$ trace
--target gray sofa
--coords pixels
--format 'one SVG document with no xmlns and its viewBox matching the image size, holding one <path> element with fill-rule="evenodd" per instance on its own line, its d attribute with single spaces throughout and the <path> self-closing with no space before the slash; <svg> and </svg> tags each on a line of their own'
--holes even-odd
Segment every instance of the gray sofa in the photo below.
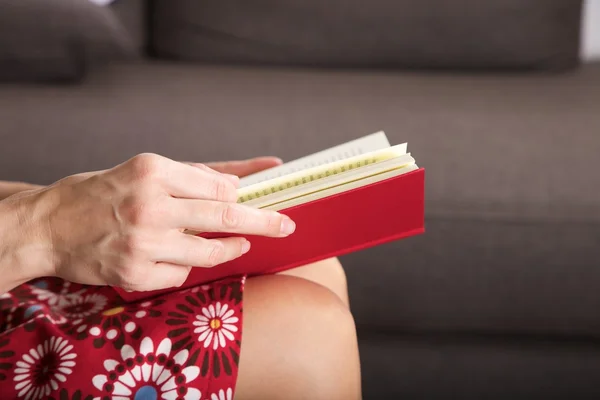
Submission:
<svg viewBox="0 0 600 400">
<path fill-rule="evenodd" d="M 271 154 L 291 159 L 382 129 L 394 143 L 405 142 L 427 172 L 426 234 L 342 257 L 348 277 L 352 307 L 358 327 L 365 399 L 597 399 L 600 395 L 600 90 L 600 65 L 575 65 L 573 42 L 557 44 L 564 52 L 547 63 L 550 68 L 538 68 L 547 57 L 510 63 L 510 54 L 518 57 L 526 52 L 504 53 L 502 64 L 468 55 L 469 65 L 459 71 L 459 47 L 437 54 L 445 60 L 433 73 L 434 57 L 390 60 L 391 69 L 374 64 L 361 69 L 340 55 L 336 61 L 298 51 L 291 66 L 252 45 L 243 53 L 238 42 L 227 53 L 226 42 L 214 56 L 221 64 L 209 64 L 210 54 L 184 61 L 186 48 L 155 54 L 169 39 L 146 38 L 150 18 L 131 10 L 142 3 L 114 4 L 130 30 L 134 26 L 138 43 L 151 48 L 155 55 L 98 67 L 74 84 L 9 83 L 0 86 L 0 178 L 47 184 L 72 173 L 109 167 L 141 152 L 156 152 L 175 159 L 205 161 Z M 553 2 L 525 1 L 532 7 Z M 204 40 L 189 43 L 212 49 Z M 551 37 L 547 31 L 534 40 Z M 347 60 L 352 69 L 339 67 Z M 207 38 L 224 38 L 213 32 Z M 577 13 L 561 8 L 561 14 Z"/>
</svg>

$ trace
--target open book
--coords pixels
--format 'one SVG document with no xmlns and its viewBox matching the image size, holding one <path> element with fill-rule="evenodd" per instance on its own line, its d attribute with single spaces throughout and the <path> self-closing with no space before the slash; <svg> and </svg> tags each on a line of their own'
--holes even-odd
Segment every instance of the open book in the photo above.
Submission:
<svg viewBox="0 0 600 400">
<path fill-rule="evenodd" d="M 288 215 L 297 223 L 296 231 L 287 238 L 270 238 L 245 235 L 252 245 L 250 252 L 235 260 L 210 268 L 194 267 L 183 287 L 189 287 L 233 276 L 269 274 L 352 252 L 424 232 L 424 170 L 416 165 L 415 159 L 407 151 L 407 143 L 391 146 L 384 132 L 378 132 L 241 179 L 238 191 L 238 202 L 252 207 L 275 210 Z M 125 300 L 137 300 L 180 288 L 152 292 L 128 292 L 116 289 Z M 233 235 L 193 233 L 205 237 L 224 237 Z"/>
<path fill-rule="evenodd" d="M 280 211 L 287 208 L 326 197 L 402 174 L 410 172 L 418 169 L 414 158 L 408 153 L 406 143 L 391 147 L 384 132 L 379 132 L 361 138 L 247 177 L 241 180 L 238 192 L 238 202 L 249 206 Z"/>
</svg>

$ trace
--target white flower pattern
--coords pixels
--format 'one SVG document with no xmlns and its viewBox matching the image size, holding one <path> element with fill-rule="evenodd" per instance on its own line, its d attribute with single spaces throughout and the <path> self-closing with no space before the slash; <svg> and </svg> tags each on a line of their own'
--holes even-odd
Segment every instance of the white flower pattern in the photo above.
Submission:
<svg viewBox="0 0 600 400">
<path fill-rule="evenodd" d="M 121 351 L 121 361 L 109 359 L 104 361 L 104 367 L 108 373 L 95 376 L 92 381 L 93 385 L 104 393 L 94 399 L 100 400 L 108 397 L 115 400 L 159 399 L 172 400 L 183 398 L 189 400 L 197 400 L 201 398 L 201 393 L 198 389 L 187 387 L 189 383 L 196 379 L 200 373 L 200 368 L 195 365 L 184 367 L 189 355 L 188 350 L 184 349 L 171 356 L 171 339 L 166 338 L 161 341 L 156 349 L 151 337 L 146 337 L 141 341 L 139 353 L 135 351 L 130 345 L 124 345 Z"/>
<path fill-rule="evenodd" d="M 60 291 L 54 290 L 48 290 L 48 282 L 44 281 L 39 281 L 32 287 L 31 292 L 39 302 L 45 302 L 50 306 L 60 306 L 67 305 L 75 299 L 81 298 L 82 293 L 86 290 L 82 289 L 74 292 L 70 292 L 71 283 L 67 281 L 62 282 L 62 287 Z"/>
<path fill-rule="evenodd" d="M 56 306 L 55 311 L 56 311 L 70 319 L 81 319 L 98 313 L 104 309 L 108 301 L 106 297 L 99 294 L 94 293 L 83 296 L 78 296 L 70 298 L 67 298 L 60 304 Z"/>
<path fill-rule="evenodd" d="M 232 400 L 232 390 L 233 389 L 229 388 L 225 391 L 222 389 L 217 393 L 212 394 L 210 400 Z"/>
<path fill-rule="evenodd" d="M 33 288 L 31 291 L 32 294 L 35 295 L 38 301 L 42 302 L 46 301 L 49 305 L 54 305 L 58 304 L 59 300 L 62 297 L 58 294 L 41 288 Z"/>
<path fill-rule="evenodd" d="M 126 303 L 110 288 L 81 285 L 56 278 L 34 280 L 0 296 L 0 399 L 7 398 L 18 400 L 65 399 L 96 400 L 232 400 L 239 362 L 243 311 L 242 302 L 243 281 L 234 279 L 208 285 L 200 285 L 165 298 L 159 296 L 149 301 Z"/>
<path fill-rule="evenodd" d="M 212 304 L 202 309 L 202 315 L 196 315 L 196 319 L 192 324 L 198 328 L 194 328 L 194 333 L 199 334 L 198 341 L 203 342 L 204 348 L 209 348 L 211 341 L 213 350 L 217 350 L 220 346 L 223 348 L 227 346 L 227 341 L 233 341 L 235 337 L 232 332 L 238 332 L 238 326 L 239 318 L 234 315 L 234 310 L 229 308 L 228 304 L 223 304 L 217 301 L 216 304 Z"/>
<path fill-rule="evenodd" d="M 68 375 L 72 374 L 75 363 L 76 353 L 72 352 L 73 346 L 69 341 L 60 337 L 52 337 L 23 355 L 21 360 L 16 362 L 16 367 L 14 371 L 15 391 L 19 392 L 16 396 L 30 400 L 46 398 L 49 394 L 58 389 L 58 381 L 65 383 Z"/>
</svg>

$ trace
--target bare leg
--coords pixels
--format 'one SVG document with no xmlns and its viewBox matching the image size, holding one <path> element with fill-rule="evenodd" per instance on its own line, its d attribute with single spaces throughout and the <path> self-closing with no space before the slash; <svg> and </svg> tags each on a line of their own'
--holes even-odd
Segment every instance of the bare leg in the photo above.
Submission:
<svg viewBox="0 0 600 400">
<path fill-rule="evenodd" d="M 244 329 L 237 388 L 235 400 L 270 399 L 301 400 L 357 400 L 361 399 L 360 364 L 354 321 L 346 305 L 329 290 L 308 280 L 290 276 L 274 275 L 248 279 L 244 296 Z"/>
<path fill-rule="evenodd" d="M 349 302 L 346 275 L 341 264 L 337 258 L 332 258 L 286 271 L 280 274 L 299 277 L 316 283 L 327 288 L 337 295 L 343 303 L 349 306 Z"/>
</svg>

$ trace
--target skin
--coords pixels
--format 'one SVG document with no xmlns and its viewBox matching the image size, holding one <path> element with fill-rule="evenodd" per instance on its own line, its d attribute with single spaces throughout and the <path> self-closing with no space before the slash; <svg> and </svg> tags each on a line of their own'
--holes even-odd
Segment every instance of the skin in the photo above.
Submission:
<svg viewBox="0 0 600 400">
<path fill-rule="evenodd" d="M 119 286 L 129 290 L 152 290 L 182 285 L 193 265 L 209 268 L 243 255 L 250 244 L 241 238 L 232 238 L 207 240 L 184 234 L 183 230 L 212 231 L 282 237 L 293 233 L 295 223 L 281 214 L 246 208 L 235 203 L 238 178 L 280 164 L 278 158 L 264 157 L 249 160 L 207 164 L 181 163 L 153 154 L 142 154 L 112 169 L 70 176 L 47 187 L 22 183 L 0 182 L 0 292 L 5 292 L 36 277 L 53 276 L 85 284 Z M 235 399 L 361 399 L 360 366 L 355 326 L 349 307 L 345 275 L 338 259 L 328 259 L 276 275 L 248 278 L 245 290 L 243 343 Z"/>
</svg>

